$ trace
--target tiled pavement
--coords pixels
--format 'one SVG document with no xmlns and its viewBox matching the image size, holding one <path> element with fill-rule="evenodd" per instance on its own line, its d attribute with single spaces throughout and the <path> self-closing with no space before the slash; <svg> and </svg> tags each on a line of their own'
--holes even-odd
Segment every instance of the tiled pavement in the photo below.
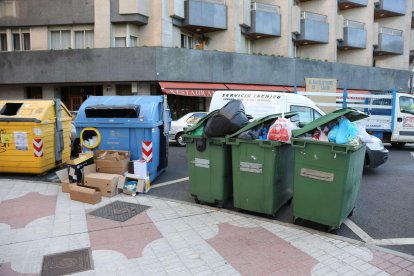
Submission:
<svg viewBox="0 0 414 276">
<path fill-rule="evenodd" d="M 43 256 L 77 249 L 92 248 L 93 270 L 81 272 L 76 275 L 414 275 L 414 257 L 377 247 L 367 247 L 360 242 L 271 220 L 263 219 L 218 209 L 167 200 L 145 195 L 133 197 L 122 194 L 112 198 L 104 198 L 97 206 L 70 200 L 68 193 L 62 193 L 58 184 L 23 181 L 0 180 L 0 275 L 39 275 L 41 271 Z M 89 215 L 90 211 L 114 201 L 119 200 L 151 206 L 146 211 L 124 222 L 117 222 Z"/>
</svg>

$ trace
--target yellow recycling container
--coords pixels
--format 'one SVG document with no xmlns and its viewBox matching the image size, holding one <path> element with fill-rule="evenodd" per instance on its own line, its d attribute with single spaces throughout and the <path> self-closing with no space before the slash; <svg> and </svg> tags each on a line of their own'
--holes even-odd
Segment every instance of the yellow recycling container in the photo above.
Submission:
<svg viewBox="0 0 414 276">
<path fill-rule="evenodd" d="M 71 114 L 58 98 L 57 100 L 0 100 L 0 173 L 20 173 L 39 174 L 47 171 L 66 162 L 70 159 L 70 146 Z"/>
</svg>

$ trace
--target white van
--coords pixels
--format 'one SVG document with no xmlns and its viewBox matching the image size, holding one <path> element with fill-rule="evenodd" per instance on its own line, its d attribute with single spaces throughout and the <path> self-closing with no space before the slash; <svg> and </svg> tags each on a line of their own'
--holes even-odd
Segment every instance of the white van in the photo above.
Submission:
<svg viewBox="0 0 414 276">
<path fill-rule="evenodd" d="M 219 109 L 232 100 L 241 100 L 244 106 L 246 115 L 250 115 L 254 118 L 260 118 L 268 115 L 289 112 L 295 112 L 299 115 L 294 117 L 294 119 L 299 121 L 300 124 L 306 124 L 326 114 L 310 99 L 305 96 L 299 94 L 278 92 L 258 91 L 216 91 L 213 95 L 209 108 L 209 112 Z M 388 151 L 379 139 L 373 136 L 372 135 L 373 143 L 367 143 L 367 148 L 365 160 L 365 168 L 374 168 L 386 162 L 388 158 Z"/>
<path fill-rule="evenodd" d="M 209 109 L 209 112 L 221 108 L 231 100 L 241 100 L 244 106 L 246 115 L 250 115 L 254 118 L 260 118 L 272 114 L 291 112 L 297 112 L 298 114 L 300 123 L 308 123 L 326 114 L 313 102 L 313 101 L 306 97 L 298 94 L 278 92 L 256 91 L 218 91 L 213 94 Z"/>
</svg>

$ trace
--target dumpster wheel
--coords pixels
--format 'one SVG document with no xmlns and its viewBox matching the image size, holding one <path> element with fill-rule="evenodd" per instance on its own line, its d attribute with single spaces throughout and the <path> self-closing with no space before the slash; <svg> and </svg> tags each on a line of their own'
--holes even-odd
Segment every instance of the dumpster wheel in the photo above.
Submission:
<svg viewBox="0 0 414 276">
<path fill-rule="evenodd" d="M 221 200 L 215 200 L 215 206 L 218 208 L 223 208 L 224 206 L 224 202 Z"/>
<path fill-rule="evenodd" d="M 196 204 L 201 204 L 197 197 L 198 196 L 195 196 L 193 195 L 194 200 Z"/>
</svg>

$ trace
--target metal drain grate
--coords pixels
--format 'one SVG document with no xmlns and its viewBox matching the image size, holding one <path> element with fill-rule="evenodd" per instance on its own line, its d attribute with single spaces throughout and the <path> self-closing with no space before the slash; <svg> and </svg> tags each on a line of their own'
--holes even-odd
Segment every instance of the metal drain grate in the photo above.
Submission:
<svg viewBox="0 0 414 276">
<path fill-rule="evenodd" d="M 114 202 L 99 208 L 89 213 L 91 215 L 117 221 L 124 222 L 129 219 L 151 207 L 148 206 L 120 201 L 114 201 Z"/>
<path fill-rule="evenodd" d="M 43 276 L 50 276 L 65 275 L 69 274 L 76 273 L 93 269 L 93 260 L 92 260 L 90 248 L 85 248 L 87 249 L 82 249 L 70 251 L 54 254 L 44 256 L 43 259 L 41 274 Z"/>
</svg>

